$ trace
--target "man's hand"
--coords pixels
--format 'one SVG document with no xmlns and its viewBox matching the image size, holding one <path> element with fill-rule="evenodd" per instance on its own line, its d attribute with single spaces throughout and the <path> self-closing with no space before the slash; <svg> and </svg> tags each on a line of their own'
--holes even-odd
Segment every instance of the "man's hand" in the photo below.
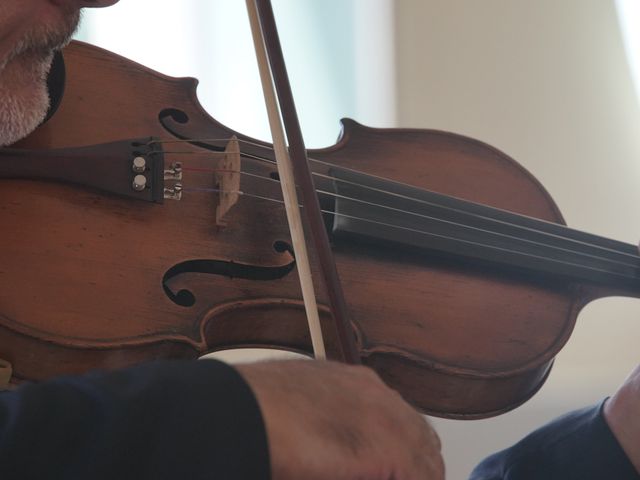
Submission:
<svg viewBox="0 0 640 480">
<path fill-rule="evenodd" d="M 611 430 L 637 471 L 640 473 L 640 364 L 635 369 L 625 381 L 615 394 L 607 402 L 604 409 L 605 418 Z"/>
<path fill-rule="evenodd" d="M 238 365 L 237 369 L 250 385 L 258 399 L 265 423 L 268 437 L 273 480 L 350 480 L 354 479 L 407 480 L 444 480 L 444 468 L 438 436 L 428 423 L 395 392 L 387 387 L 371 369 L 320 361 L 283 361 Z"/>
</svg>

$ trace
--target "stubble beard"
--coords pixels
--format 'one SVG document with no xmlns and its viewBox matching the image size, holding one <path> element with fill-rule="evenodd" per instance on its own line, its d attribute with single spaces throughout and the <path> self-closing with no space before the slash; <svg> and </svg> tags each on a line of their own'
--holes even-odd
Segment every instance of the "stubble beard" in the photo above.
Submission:
<svg viewBox="0 0 640 480">
<path fill-rule="evenodd" d="M 46 25 L 35 26 L 24 34 L 7 56 L 0 60 L 0 146 L 10 145 L 23 138 L 33 131 L 44 119 L 49 108 L 50 102 L 46 81 L 55 51 L 63 47 L 69 42 L 79 23 L 79 15 L 77 11 L 64 16 L 64 22 L 53 27 Z"/>
</svg>

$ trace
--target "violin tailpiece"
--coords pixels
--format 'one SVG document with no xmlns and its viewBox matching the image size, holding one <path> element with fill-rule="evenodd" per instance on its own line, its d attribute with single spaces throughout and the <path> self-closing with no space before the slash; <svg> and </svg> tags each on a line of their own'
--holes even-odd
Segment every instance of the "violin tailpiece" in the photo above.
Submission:
<svg viewBox="0 0 640 480">
<path fill-rule="evenodd" d="M 80 147 L 45 150 L 32 150 L 13 148 L 0 148 L 0 178 L 39 180 L 77 185 L 90 188 L 140 201 L 163 203 L 163 175 L 164 157 L 162 147 L 155 137 L 139 139 L 130 139 L 107 143 Z"/>
</svg>

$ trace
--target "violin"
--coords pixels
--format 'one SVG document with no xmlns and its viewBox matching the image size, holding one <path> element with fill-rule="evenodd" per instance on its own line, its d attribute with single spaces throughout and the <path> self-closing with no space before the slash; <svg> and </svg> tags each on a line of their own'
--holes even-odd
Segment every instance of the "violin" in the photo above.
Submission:
<svg viewBox="0 0 640 480">
<path fill-rule="evenodd" d="M 207 114 L 197 101 L 194 80 L 171 78 L 98 48 L 73 41 L 55 66 L 50 88 L 58 91 L 56 111 L 33 135 L 1 153 L 2 215 L 6 228 L 0 253 L 0 358 L 12 363 L 15 381 L 36 380 L 98 368 L 117 368 L 156 358 L 196 358 L 208 352 L 239 347 L 279 348 L 307 354 L 312 352 L 272 146 L 229 129 Z M 553 199 L 528 172 L 507 155 L 486 144 L 464 136 L 433 130 L 371 128 L 343 119 L 343 132 L 335 146 L 309 151 L 310 166 L 347 304 L 349 322 L 361 362 L 375 369 L 386 382 L 423 413 L 455 418 L 475 418 L 501 414 L 528 400 L 546 380 L 555 356 L 569 338 L 580 309 L 593 299 L 614 295 L 636 296 L 640 286 L 637 247 L 567 228 Z M 317 294 L 329 357 L 338 358 L 340 348 L 323 286 Z"/>
</svg>

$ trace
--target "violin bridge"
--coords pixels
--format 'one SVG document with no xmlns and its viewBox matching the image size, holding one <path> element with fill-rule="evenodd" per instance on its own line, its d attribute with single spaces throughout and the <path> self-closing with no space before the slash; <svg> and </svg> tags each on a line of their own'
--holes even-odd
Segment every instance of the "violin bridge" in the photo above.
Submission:
<svg viewBox="0 0 640 480">
<path fill-rule="evenodd" d="M 227 226 L 223 218 L 236 203 L 240 194 L 240 176 L 241 162 L 239 142 L 235 134 L 229 141 L 225 149 L 225 154 L 218 167 L 216 174 L 216 187 L 219 191 L 218 205 L 216 209 L 216 224 L 221 227 Z"/>
</svg>

